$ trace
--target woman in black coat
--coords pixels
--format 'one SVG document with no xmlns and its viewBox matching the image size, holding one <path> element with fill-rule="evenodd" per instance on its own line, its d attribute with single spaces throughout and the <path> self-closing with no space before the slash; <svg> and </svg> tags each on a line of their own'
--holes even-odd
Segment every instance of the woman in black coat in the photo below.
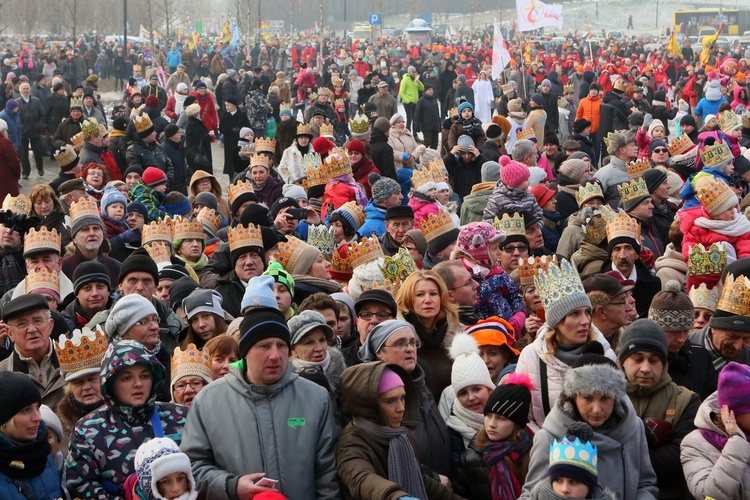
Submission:
<svg viewBox="0 0 750 500">
<path fill-rule="evenodd" d="M 224 104 L 226 112 L 222 114 L 219 124 L 219 130 L 223 136 L 224 150 L 224 162 L 223 173 L 233 177 L 235 173 L 233 162 L 233 155 L 237 147 L 240 136 L 240 130 L 244 127 L 250 127 L 249 121 L 246 114 L 238 110 L 238 101 L 232 97 L 227 97 Z"/>
<path fill-rule="evenodd" d="M 188 118 L 185 128 L 185 156 L 189 168 L 194 172 L 198 170 L 206 171 L 213 174 L 213 166 L 211 147 L 211 137 L 208 130 L 198 115 L 200 108 L 196 105 L 197 110 L 191 109 L 193 105 L 190 105 L 186 111 Z M 191 114 L 194 110 L 196 114 Z"/>
</svg>

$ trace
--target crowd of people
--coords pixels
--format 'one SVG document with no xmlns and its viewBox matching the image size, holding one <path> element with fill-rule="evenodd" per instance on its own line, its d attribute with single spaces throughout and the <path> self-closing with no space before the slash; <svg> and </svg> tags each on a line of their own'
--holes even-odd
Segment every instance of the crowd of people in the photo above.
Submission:
<svg viewBox="0 0 750 500">
<path fill-rule="evenodd" d="M 235 48 L 213 45 L 146 50 L 85 42 L 72 49 L 37 50 L 31 43 L 4 55 L 0 99 L 0 390 L 0 490 L 4 499 L 158 499 L 339 498 L 350 499 L 742 499 L 750 488 L 750 284 L 750 72 L 747 61 L 715 48 L 709 54 L 646 52 L 638 39 L 599 42 L 570 34 L 560 46 L 511 38 L 512 61 L 497 80 L 491 77 L 491 35 L 479 29 L 456 40 L 412 45 L 400 39 L 353 43 L 276 40 Z M 58 177 L 21 195 L 19 182 L 31 183 L 30 157 L 41 176 L 50 155 L 59 169 Z M 99 86 L 106 78 L 124 93 L 122 102 L 102 103 Z"/>
</svg>

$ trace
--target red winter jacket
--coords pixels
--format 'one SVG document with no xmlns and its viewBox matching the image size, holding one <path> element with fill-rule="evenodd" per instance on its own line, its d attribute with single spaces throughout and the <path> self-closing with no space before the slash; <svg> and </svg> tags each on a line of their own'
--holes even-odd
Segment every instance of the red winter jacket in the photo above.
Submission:
<svg viewBox="0 0 750 500">
<path fill-rule="evenodd" d="M 678 216 L 680 221 L 680 228 L 684 235 L 682 247 L 682 253 L 687 262 L 689 254 L 691 248 L 699 243 L 707 247 L 716 242 L 726 242 L 733 246 L 738 258 L 746 257 L 750 256 L 750 232 L 747 232 L 740 236 L 728 236 L 705 228 L 699 227 L 693 223 L 700 217 L 710 218 L 702 206 L 699 206 L 678 212 Z M 735 217 L 744 217 L 744 214 L 738 212 Z"/>
</svg>

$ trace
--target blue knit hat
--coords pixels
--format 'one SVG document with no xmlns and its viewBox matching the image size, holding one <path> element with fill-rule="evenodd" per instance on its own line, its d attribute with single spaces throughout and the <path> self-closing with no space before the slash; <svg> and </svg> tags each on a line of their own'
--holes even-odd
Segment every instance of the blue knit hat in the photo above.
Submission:
<svg viewBox="0 0 750 500">
<path fill-rule="evenodd" d="M 250 279 L 241 303 L 241 307 L 240 311 L 244 311 L 249 307 L 266 307 L 278 309 L 278 305 L 275 298 L 274 291 L 274 285 L 275 281 L 273 277 L 269 276 L 257 276 Z"/>
<path fill-rule="evenodd" d="M 474 110 L 474 109 L 473 105 L 467 101 L 465 101 L 460 104 L 459 103 L 458 109 L 459 115 L 464 109 L 468 108 L 472 110 L 472 114 Z"/>
<path fill-rule="evenodd" d="M 127 206 L 127 199 L 125 195 L 118 190 L 113 186 L 106 186 L 102 195 L 101 202 L 101 213 L 107 216 L 107 207 L 114 203 L 122 203 L 124 211 Z M 124 212 L 123 219 L 125 215 Z"/>
</svg>

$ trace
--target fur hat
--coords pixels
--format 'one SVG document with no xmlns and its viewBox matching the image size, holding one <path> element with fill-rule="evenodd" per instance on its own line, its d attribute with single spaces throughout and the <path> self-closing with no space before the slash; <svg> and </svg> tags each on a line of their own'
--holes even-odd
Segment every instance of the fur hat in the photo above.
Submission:
<svg viewBox="0 0 750 500">
<path fill-rule="evenodd" d="M 626 391 L 627 382 L 624 374 L 612 363 L 598 364 L 590 364 L 568 369 L 565 374 L 564 378 L 562 395 L 572 401 L 577 395 L 591 395 L 596 393 L 614 398 L 617 404 L 627 398 Z"/>
<path fill-rule="evenodd" d="M 451 384 L 456 396 L 463 389 L 473 385 L 482 385 L 494 391 L 495 385 L 492 380 L 486 365 L 480 356 L 479 348 L 475 340 L 470 335 L 464 334 L 458 334 L 454 338 L 449 351 L 450 356 L 453 361 L 451 373 Z"/>
</svg>

